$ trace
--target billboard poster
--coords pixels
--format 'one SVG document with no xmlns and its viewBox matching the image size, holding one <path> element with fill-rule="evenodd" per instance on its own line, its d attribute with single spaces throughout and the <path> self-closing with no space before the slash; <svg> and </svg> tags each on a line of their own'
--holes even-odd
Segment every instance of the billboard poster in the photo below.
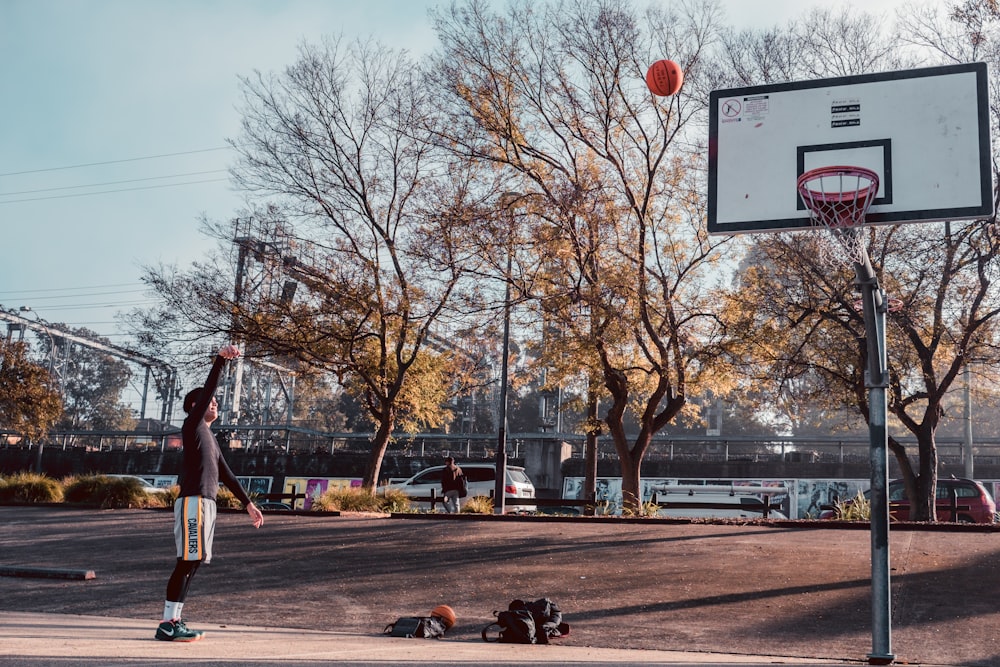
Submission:
<svg viewBox="0 0 1000 667">
<path fill-rule="evenodd" d="M 305 498 L 296 499 L 293 508 L 295 509 L 310 510 L 313 503 L 329 490 L 340 488 L 348 488 L 361 487 L 363 480 L 359 478 L 339 478 L 285 477 L 285 484 L 284 493 L 304 494 Z"/>
</svg>

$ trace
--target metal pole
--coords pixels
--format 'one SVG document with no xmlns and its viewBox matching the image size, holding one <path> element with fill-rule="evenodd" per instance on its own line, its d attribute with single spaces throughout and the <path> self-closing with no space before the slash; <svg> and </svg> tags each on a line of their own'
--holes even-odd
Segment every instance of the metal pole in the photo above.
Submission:
<svg viewBox="0 0 1000 667">
<path fill-rule="evenodd" d="M 510 276 L 512 269 L 512 252 L 508 248 L 507 265 L 507 280 L 505 288 L 504 307 L 504 321 L 502 351 L 498 438 L 496 457 L 496 476 L 494 494 L 494 513 L 501 515 L 505 513 L 505 488 L 507 460 L 507 417 L 510 329 Z"/>
<path fill-rule="evenodd" d="M 885 336 L 885 316 L 888 301 L 880 288 L 866 252 L 862 262 L 855 264 L 857 281 L 861 289 L 868 353 L 868 367 L 865 374 L 865 383 L 869 391 L 869 420 L 871 483 L 871 521 L 872 635 L 872 652 L 867 656 L 870 664 L 891 664 L 895 658 L 891 651 L 891 609 L 889 539 L 888 472 L 888 453 L 886 388 L 888 384 L 887 358 Z"/>
<path fill-rule="evenodd" d="M 147 366 L 145 369 L 145 373 L 142 396 L 139 414 L 140 421 L 141 420 L 145 419 L 145 415 L 147 398 L 151 374 L 151 368 Z"/>
<path fill-rule="evenodd" d="M 964 370 L 964 410 L 963 419 L 964 423 L 963 436 L 963 447 L 964 473 L 967 478 L 974 479 L 974 466 L 972 420 L 971 371 L 969 363 L 966 363 Z"/>
<path fill-rule="evenodd" d="M 505 511 L 505 495 L 507 462 L 508 390 L 511 299 L 511 293 L 514 223 L 511 206 L 526 195 L 519 192 L 504 192 L 500 197 L 499 202 L 509 217 L 509 227 L 507 237 L 507 248 L 504 305 L 504 322 L 502 348 L 500 398 L 497 450 L 495 459 L 496 465 L 496 475 L 494 491 L 494 514 L 502 515 Z"/>
</svg>

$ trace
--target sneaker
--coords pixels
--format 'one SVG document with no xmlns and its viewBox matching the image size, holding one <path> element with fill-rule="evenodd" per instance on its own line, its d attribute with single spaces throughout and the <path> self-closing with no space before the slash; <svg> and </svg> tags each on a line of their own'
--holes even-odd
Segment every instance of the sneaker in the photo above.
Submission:
<svg viewBox="0 0 1000 667">
<path fill-rule="evenodd" d="M 181 619 L 174 621 L 163 621 L 159 625 L 155 635 L 155 639 L 165 641 L 191 642 L 201 640 L 205 634 L 201 631 L 194 631 L 189 629 Z"/>
</svg>

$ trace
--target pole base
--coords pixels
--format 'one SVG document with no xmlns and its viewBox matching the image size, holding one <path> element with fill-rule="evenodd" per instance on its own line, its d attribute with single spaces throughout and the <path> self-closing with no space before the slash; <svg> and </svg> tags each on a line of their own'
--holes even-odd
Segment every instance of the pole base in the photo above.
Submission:
<svg viewBox="0 0 1000 667">
<path fill-rule="evenodd" d="M 894 663 L 896 656 L 893 654 L 867 654 L 868 664 L 873 665 L 888 665 Z"/>
</svg>

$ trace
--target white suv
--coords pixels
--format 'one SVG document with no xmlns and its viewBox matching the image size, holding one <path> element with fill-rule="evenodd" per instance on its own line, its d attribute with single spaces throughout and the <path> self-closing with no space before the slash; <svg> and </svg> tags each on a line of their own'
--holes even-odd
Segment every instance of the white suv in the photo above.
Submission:
<svg viewBox="0 0 1000 667">
<path fill-rule="evenodd" d="M 387 489 L 402 490 L 409 498 L 430 498 L 432 489 L 437 497 L 441 496 L 441 476 L 444 466 L 439 465 L 425 469 L 405 481 L 392 482 L 379 488 L 379 492 L 384 493 Z M 495 490 L 496 465 L 483 463 L 458 464 L 468 480 L 468 497 L 481 496 L 490 497 Z M 523 509 L 520 505 L 512 504 L 511 499 L 535 497 L 535 488 L 522 467 L 508 465 L 506 468 L 505 507 Z M 429 501 L 420 501 L 411 503 L 422 510 L 430 507 Z"/>
</svg>

